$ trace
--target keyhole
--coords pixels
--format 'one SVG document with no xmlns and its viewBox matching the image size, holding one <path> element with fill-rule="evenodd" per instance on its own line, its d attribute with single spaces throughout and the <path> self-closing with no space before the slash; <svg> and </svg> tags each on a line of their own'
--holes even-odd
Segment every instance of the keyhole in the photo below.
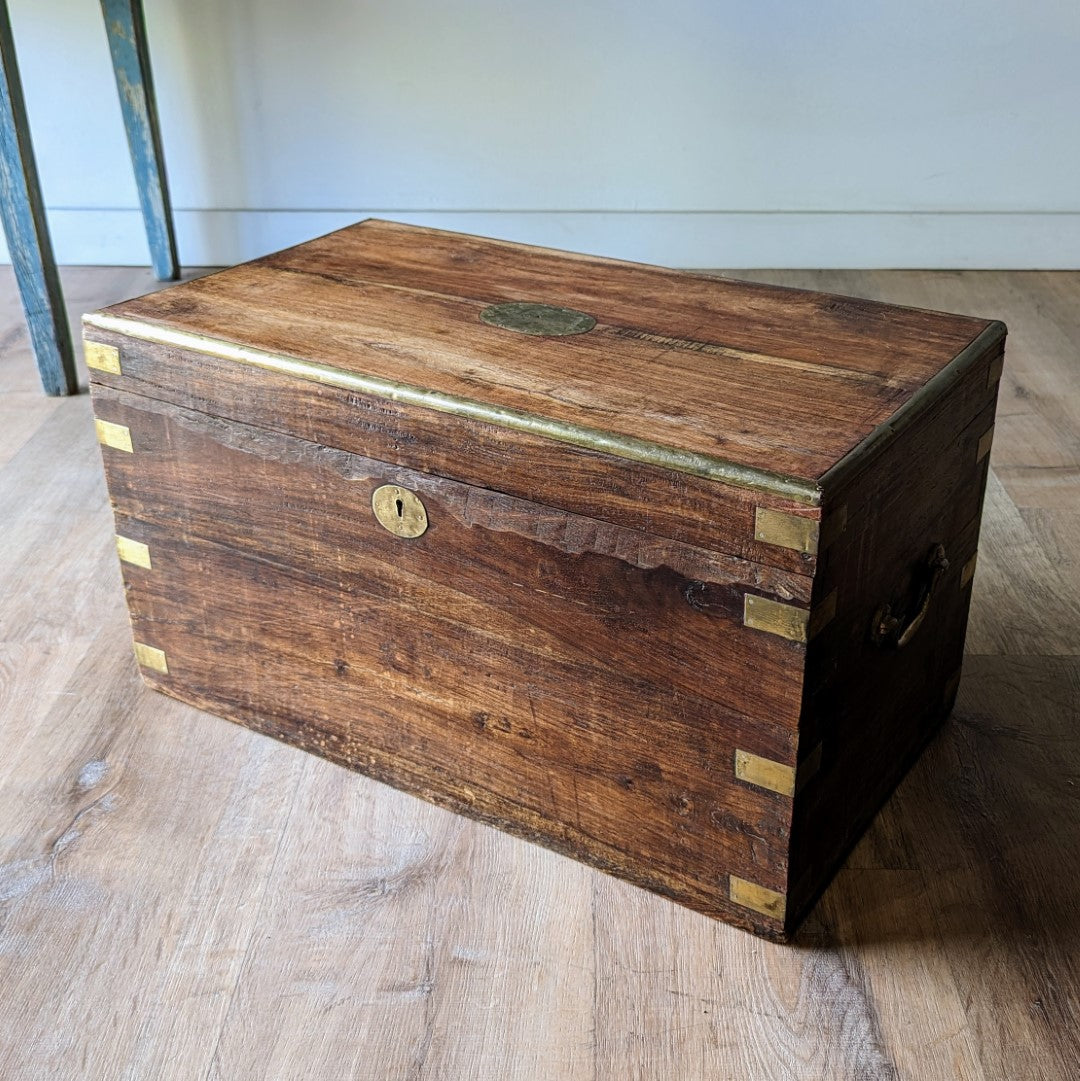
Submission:
<svg viewBox="0 0 1080 1081">
<path fill-rule="evenodd" d="M 426 509 L 417 495 L 406 488 L 396 485 L 381 485 L 372 494 L 372 509 L 377 520 L 383 527 L 398 537 L 413 539 L 420 536 L 427 530 L 428 524 Z"/>
</svg>

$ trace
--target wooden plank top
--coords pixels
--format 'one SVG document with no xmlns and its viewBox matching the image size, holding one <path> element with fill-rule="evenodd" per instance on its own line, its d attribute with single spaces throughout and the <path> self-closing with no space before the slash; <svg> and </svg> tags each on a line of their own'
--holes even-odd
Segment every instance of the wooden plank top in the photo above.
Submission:
<svg viewBox="0 0 1080 1081">
<path fill-rule="evenodd" d="M 741 282 L 373 220 L 368 220 L 296 247 L 181 285 L 104 309 L 86 322 L 188 347 L 332 382 L 339 376 L 376 392 L 645 460 L 696 472 L 728 479 L 758 472 L 805 494 L 848 453 L 897 412 L 980 335 L 992 334 L 990 321 L 799 290 Z M 480 316 L 489 306 L 514 300 L 578 309 L 597 320 L 594 329 L 568 336 L 538 337 L 487 324 Z"/>
</svg>

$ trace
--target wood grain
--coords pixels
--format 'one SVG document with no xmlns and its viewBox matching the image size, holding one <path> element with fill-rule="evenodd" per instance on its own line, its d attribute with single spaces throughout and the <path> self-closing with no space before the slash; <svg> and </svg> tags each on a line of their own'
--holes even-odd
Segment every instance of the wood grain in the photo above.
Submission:
<svg viewBox="0 0 1080 1081">
<path fill-rule="evenodd" d="M 972 321 L 926 313 L 922 387 L 884 378 L 889 424 L 862 426 L 870 373 L 698 344 L 711 367 L 701 378 L 663 366 L 687 350 L 614 360 L 604 329 L 567 338 L 509 334 L 447 278 L 448 293 L 368 281 L 351 242 L 357 233 L 385 260 L 428 246 L 429 231 L 374 224 L 290 250 L 285 273 L 273 257 L 136 303 L 177 313 L 192 336 L 159 338 L 122 305 L 87 320 L 98 433 L 119 535 L 149 553 L 126 577 L 137 659 L 148 681 L 171 694 L 569 854 L 770 937 L 786 937 L 953 702 L 970 593 L 960 571 L 975 549 L 1005 328 L 989 325 L 955 357 L 933 337 Z M 461 364 L 490 406 L 562 424 L 581 424 L 551 380 L 577 380 L 590 431 L 604 431 L 635 408 L 645 422 L 656 396 L 676 394 L 681 419 L 693 398 L 719 444 L 754 433 L 773 450 L 805 439 L 797 417 L 773 414 L 770 395 L 791 395 L 811 411 L 818 436 L 835 407 L 838 446 L 815 491 L 831 513 L 811 523 L 818 558 L 812 581 L 726 552 L 720 535 L 699 549 L 604 521 L 596 500 L 556 510 L 526 489 L 517 461 L 546 442 L 557 487 L 585 446 L 538 426 L 523 449 L 505 412 L 478 416 L 445 400 L 461 393 Z M 919 642 L 895 660 L 867 642 L 876 609 L 909 623 L 917 601 L 894 597 L 895 580 L 916 579 L 930 544 L 952 576 L 939 590 Z M 553 271 L 549 252 L 530 279 L 531 249 L 486 244 L 463 239 L 456 264 L 511 262 L 508 274 L 539 295 Z M 403 546 L 366 509 L 388 486 L 422 498 L 423 528 Z M 473 460 L 476 423 L 501 431 L 506 465 L 483 489 L 466 484 L 445 459 Z M 341 438 L 309 443 L 310 384 L 335 388 Z M 886 310 L 832 298 L 866 341 L 892 336 Z M 672 340 L 647 267 L 638 269 L 640 318 L 652 320 L 649 344 Z M 407 468 L 349 454 L 359 428 L 394 446 Z M 598 443 L 597 488 L 623 487 L 627 456 Z M 782 290 L 756 301 L 793 338 L 807 333 Z M 380 383 L 349 383 L 340 372 L 377 341 Z M 749 755 L 790 780 L 778 787 L 738 774 L 737 759 Z M 448 449 L 436 434 L 446 416 L 467 424 Z M 159 402 L 194 389 L 206 414 Z M 716 301 L 720 320 L 742 301 L 736 284 Z M 769 539 L 754 508 L 754 529 L 734 551 Z M 791 468 L 781 448 L 779 460 L 742 461 L 781 474 Z M 713 486 L 743 494 L 740 479 L 718 475 Z M 617 294 L 624 266 L 615 264 L 609 291 Z M 567 256 L 560 264 L 571 279 L 580 260 Z M 403 402 L 419 423 L 395 415 Z M 899 335 L 913 314 L 897 313 Z"/>
<path fill-rule="evenodd" d="M 808 580 L 435 477 L 402 470 L 262 430 L 220 421 L 109 389 L 95 388 L 96 414 L 128 428 L 136 453 L 103 451 L 119 533 L 148 545 L 153 569 L 124 565 L 136 641 L 165 651 L 167 674 L 144 673 L 157 687 L 360 770 L 612 870 L 699 908 L 776 933 L 778 926 L 728 903 L 730 873 L 774 890 L 785 890 L 790 799 L 737 781 L 732 767 L 737 748 L 792 765 L 802 694 L 802 646 L 742 626 L 744 596 L 769 587 L 787 597 L 807 591 Z M 406 542 L 383 529 L 370 510 L 372 492 L 382 483 L 402 484 L 423 498 L 430 525 L 421 538 Z"/>
<path fill-rule="evenodd" d="M 711 457 L 812 483 L 883 422 L 990 324 L 984 320 L 905 310 L 848 299 L 744 285 L 647 267 L 599 261 L 381 222 L 364 222 L 316 242 L 157 294 L 111 307 L 103 314 L 305 360 L 505 410 Z M 566 337 L 534 337 L 487 325 L 478 316 L 488 305 L 509 298 L 583 305 L 601 320 L 592 332 Z M 437 281 L 406 277 L 417 262 L 442 269 Z M 365 267 L 364 252 L 389 273 Z M 578 282 L 588 283 L 588 296 L 577 294 Z"/>
<path fill-rule="evenodd" d="M 253 373 L 241 365 L 196 352 L 159 346 L 94 327 L 87 334 L 122 351 L 124 372 L 119 377 L 96 371 L 98 383 L 217 416 L 276 430 L 405 468 L 422 461 L 431 472 L 575 513 L 587 508 L 592 516 L 697 546 L 717 547 L 757 563 L 810 574 L 816 557 L 755 539 L 755 513 L 759 506 L 820 521 L 820 509 L 772 495 L 631 461 L 435 411 L 268 372 Z M 280 406 L 286 395 L 294 407 L 284 411 Z"/>
<path fill-rule="evenodd" d="M 977 551 L 988 465 L 976 448 L 993 421 L 998 385 L 988 381 L 989 356 L 973 366 L 952 390 L 891 442 L 874 468 L 854 475 L 828 496 L 847 509 L 845 529 L 820 561 L 814 592 L 838 597 L 836 616 L 812 642 L 807 654 L 806 701 L 800 724 L 800 760 L 813 754 L 802 798 L 796 800 L 790 871 L 793 907 L 808 904 L 824 884 L 825 867 L 835 867 L 952 707 L 961 666 L 971 587 L 963 571 Z M 885 603 L 904 622 L 912 619 L 927 578 L 927 556 L 939 544 L 948 564 L 929 597 L 925 623 L 902 649 L 876 643 L 869 632 Z"/>
<path fill-rule="evenodd" d="M 135 672 L 87 398 L 41 399 L 10 273 L 0 276 L 0 407 L 20 423 L 0 422 L 0 510 L 6 533 L 0 576 L 0 1075 L 18 1081 L 44 1077 L 222 1079 L 325 1077 L 574 1079 L 739 1077 L 757 1081 L 953 1081 L 1072 1080 L 1080 1050 L 1080 910 L 1074 885 L 1080 877 L 1080 619 L 1080 534 L 1070 493 L 1038 501 L 1020 471 L 1068 461 L 1079 432 L 1068 412 L 1079 391 L 1072 349 L 1080 307 L 1080 275 L 1043 273 L 791 272 L 760 277 L 923 306 L 998 313 L 1011 324 L 964 674 L 954 715 L 875 820 L 804 928 L 797 948 L 775 947 L 550 852 L 466 820 L 145 689 Z M 153 286 L 147 271 L 81 269 L 64 273 L 66 296 L 84 310 Z"/>
</svg>

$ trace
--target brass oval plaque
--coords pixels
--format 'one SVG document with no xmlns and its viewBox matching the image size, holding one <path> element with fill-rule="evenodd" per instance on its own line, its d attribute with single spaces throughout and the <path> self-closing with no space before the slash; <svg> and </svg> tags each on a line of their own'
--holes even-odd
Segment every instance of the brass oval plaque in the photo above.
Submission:
<svg viewBox="0 0 1080 1081">
<path fill-rule="evenodd" d="M 509 302 L 490 306 L 480 313 L 480 318 L 489 325 L 533 336 L 563 336 L 581 334 L 592 330 L 596 324 L 596 319 L 586 313 L 572 309 L 531 302 Z"/>
<path fill-rule="evenodd" d="M 414 492 L 396 485 L 384 485 L 377 488 L 372 494 L 372 506 L 374 514 L 381 525 L 396 536 L 412 540 L 422 535 L 428 527 L 428 520 L 424 504 Z"/>
</svg>

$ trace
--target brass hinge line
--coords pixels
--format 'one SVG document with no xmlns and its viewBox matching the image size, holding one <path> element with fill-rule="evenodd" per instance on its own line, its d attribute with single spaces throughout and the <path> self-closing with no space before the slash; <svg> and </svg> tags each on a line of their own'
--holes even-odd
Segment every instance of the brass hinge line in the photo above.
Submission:
<svg viewBox="0 0 1080 1081">
<path fill-rule="evenodd" d="M 443 412 L 631 460 L 771 494 L 810 506 L 819 505 L 821 494 L 819 485 L 809 480 L 737 463 L 718 457 L 486 403 L 380 377 L 345 370 L 334 366 L 274 353 L 206 336 L 93 312 L 84 317 L 84 325 L 164 345 L 201 352 L 211 356 L 384 399 Z"/>
</svg>

